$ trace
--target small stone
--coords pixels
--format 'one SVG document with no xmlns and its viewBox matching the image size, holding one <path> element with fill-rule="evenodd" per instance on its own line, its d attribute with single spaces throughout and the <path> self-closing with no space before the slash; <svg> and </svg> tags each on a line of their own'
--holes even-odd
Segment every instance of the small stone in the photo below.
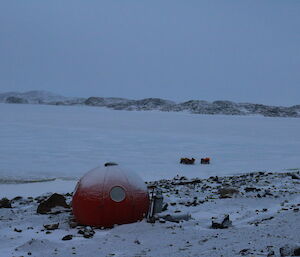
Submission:
<svg viewBox="0 0 300 257">
<path fill-rule="evenodd" d="M 216 229 L 225 229 L 230 227 L 231 225 L 232 227 L 232 222 L 229 218 L 229 215 L 225 215 L 225 216 L 222 222 L 217 222 L 213 220 L 212 223 L 211 228 Z"/>
<path fill-rule="evenodd" d="M 70 228 L 76 228 L 78 225 L 78 223 L 74 221 L 70 221 L 69 224 Z"/>
<path fill-rule="evenodd" d="M 254 187 L 247 187 L 243 189 L 246 191 L 244 192 L 255 192 L 260 191 L 262 190 Z"/>
<path fill-rule="evenodd" d="M 105 167 L 112 166 L 117 166 L 118 164 L 114 162 L 108 162 L 104 164 Z"/>
<path fill-rule="evenodd" d="M 234 194 L 238 194 L 240 192 L 237 189 L 228 187 L 223 187 L 225 188 L 220 188 L 218 192 L 218 193 L 220 196 L 220 198 L 231 198 Z"/>
<path fill-rule="evenodd" d="M 139 240 L 135 240 L 134 243 L 138 244 L 142 244 L 141 243 Z"/>
<path fill-rule="evenodd" d="M 167 210 L 168 210 L 168 203 L 165 203 L 167 204 L 163 204 L 165 205 L 163 206 L 161 211 L 163 212 Z"/>
<path fill-rule="evenodd" d="M 12 208 L 11 203 L 11 201 L 10 200 L 6 198 L 2 198 L 0 201 L 0 208 Z"/>
<path fill-rule="evenodd" d="M 62 240 L 66 241 L 67 240 L 71 240 L 73 237 L 73 235 L 67 235 L 63 237 Z"/>
<path fill-rule="evenodd" d="M 86 232 L 83 234 L 84 239 L 85 238 L 92 238 L 93 236 L 93 234 Z"/>
<path fill-rule="evenodd" d="M 82 234 L 84 238 L 92 238 L 94 236 L 95 232 L 91 227 L 86 227 L 83 229 L 78 230 L 78 234 Z"/>
<path fill-rule="evenodd" d="M 270 257 L 275 256 L 275 252 L 273 250 L 269 252 L 267 256 L 268 257 Z"/>
<path fill-rule="evenodd" d="M 239 250 L 241 251 L 239 252 L 242 256 L 250 254 L 249 253 L 250 249 L 241 249 L 243 250 Z"/>
<path fill-rule="evenodd" d="M 59 223 L 54 223 L 56 224 L 52 224 L 44 225 L 44 228 L 48 230 L 54 230 L 58 229 L 59 225 Z"/>
<path fill-rule="evenodd" d="M 12 201 L 18 201 L 22 199 L 22 197 L 20 196 L 18 196 L 14 198 L 13 197 Z"/>
</svg>

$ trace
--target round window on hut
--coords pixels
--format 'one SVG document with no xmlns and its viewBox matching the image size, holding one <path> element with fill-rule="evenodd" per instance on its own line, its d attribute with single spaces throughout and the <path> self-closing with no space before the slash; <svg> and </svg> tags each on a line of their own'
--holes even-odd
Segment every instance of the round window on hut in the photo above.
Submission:
<svg viewBox="0 0 300 257">
<path fill-rule="evenodd" d="M 110 192 L 110 196 L 112 200 L 116 202 L 120 202 L 124 200 L 126 196 L 125 190 L 122 187 L 116 186 L 112 188 Z"/>
</svg>

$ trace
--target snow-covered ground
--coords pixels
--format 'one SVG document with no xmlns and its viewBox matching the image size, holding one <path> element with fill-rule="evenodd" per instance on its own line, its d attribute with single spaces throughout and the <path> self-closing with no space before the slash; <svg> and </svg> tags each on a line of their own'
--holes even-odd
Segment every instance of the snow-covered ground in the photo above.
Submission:
<svg viewBox="0 0 300 257">
<path fill-rule="evenodd" d="M 80 231 L 84 230 L 83 226 L 70 227 L 69 222 L 72 217 L 69 211 L 46 215 L 37 214 L 36 210 L 41 197 L 35 198 L 18 198 L 12 201 L 12 208 L 0 209 L 0 256 L 6 257 L 11 256 L 57 256 L 66 257 L 70 256 L 93 257 L 100 256 L 139 257 L 146 256 L 150 257 L 181 256 L 227 257 L 242 256 L 287 256 L 279 253 L 281 248 L 288 244 L 293 247 L 300 242 L 300 218 L 300 181 L 299 172 L 294 172 L 295 177 L 287 173 L 257 173 L 231 177 L 215 177 L 194 181 L 183 178 L 169 181 L 160 181 L 154 183 L 163 190 L 164 200 L 168 205 L 167 210 L 160 215 L 189 213 L 192 219 L 178 223 L 160 220 L 153 224 L 143 221 L 131 224 L 117 226 L 111 229 L 94 229 L 95 235 L 91 238 L 84 238 Z M 226 229 L 211 229 L 212 217 L 221 217 L 225 214 L 229 214 L 232 226 Z M 229 193 L 224 195 L 224 188 L 234 189 L 236 194 Z M 57 224 L 58 229 L 49 230 L 43 225 L 52 225 Z M 61 239 L 68 234 L 72 236 L 68 242 Z M 67 195 L 67 203 L 72 199 Z"/>
</svg>

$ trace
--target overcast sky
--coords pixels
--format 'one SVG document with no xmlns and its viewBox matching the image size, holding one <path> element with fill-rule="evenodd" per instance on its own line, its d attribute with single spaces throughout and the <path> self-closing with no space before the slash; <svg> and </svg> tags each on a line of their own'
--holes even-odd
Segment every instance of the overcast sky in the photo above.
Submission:
<svg viewBox="0 0 300 257">
<path fill-rule="evenodd" d="M 0 0 L 0 92 L 11 91 L 46 90 L 69 96 L 117 96 L 131 98 L 160 97 L 180 101 L 191 99 L 216 100 L 224 99 L 240 102 L 253 102 L 269 104 L 286 105 L 300 104 L 300 1 L 292 0 L 256 0 L 221 1 L 181 0 L 160 1 L 132 0 L 90 0 L 86 1 L 80 0 Z"/>
</svg>

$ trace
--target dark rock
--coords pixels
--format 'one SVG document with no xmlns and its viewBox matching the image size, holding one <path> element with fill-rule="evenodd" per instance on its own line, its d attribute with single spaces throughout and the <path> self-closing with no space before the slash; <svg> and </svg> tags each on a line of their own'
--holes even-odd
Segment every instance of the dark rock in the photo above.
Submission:
<svg viewBox="0 0 300 257">
<path fill-rule="evenodd" d="M 84 230 L 83 229 L 79 229 L 78 231 L 78 235 L 79 234 L 83 235 L 84 234 Z"/>
<path fill-rule="evenodd" d="M 211 228 L 216 229 L 224 229 L 228 228 L 232 226 L 232 221 L 229 219 L 229 215 L 225 215 L 224 220 L 223 218 L 222 222 L 214 221 L 213 219 L 212 223 Z"/>
<path fill-rule="evenodd" d="M 92 238 L 93 236 L 93 234 L 88 233 L 84 233 L 83 236 L 85 238 Z"/>
<path fill-rule="evenodd" d="M 161 218 L 159 220 L 160 223 L 166 223 L 166 220 L 165 220 Z"/>
<path fill-rule="evenodd" d="M 40 197 L 36 197 L 34 200 L 38 202 L 36 203 L 40 203 L 44 201 L 44 199 L 45 201 L 47 197 L 45 196 L 38 196 Z"/>
<path fill-rule="evenodd" d="M 44 228 L 48 230 L 54 230 L 58 229 L 59 225 L 59 223 L 54 223 L 56 224 L 50 224 L 44 225 Z"/>
<path fill-rule="evenodd" d="M 208 179 L 210 179 L 215 182 L 220 183 L 222 182 L 220 181 L 218 176 L 213 177 L 213 176 Z"/>
<path fill-rule="evenodd" d="M 191 202 L 187 202 L 186 201 L 185 206 L 189 207 L 192 206 L 196 206 L 200 204 L 197 202 L 197 199 L 195 199 Z"/>
<path fill-rule="evenodd" d="M 260 220 L 252 222 L 249 222 L 249 224 L 253 224 L 257 226 L 261 223 L 265 221 L 268 221 L 274 219 L 274 216 L 269 216 L 271 217 L 264 218 Z M 258 211 L 257 209 L 256 211 Z"/>
<path fill-rule="evenodd" d="M 0 208 L 12 208 L 11 203 L 11 201 L 10 200 L 6 198 L 2 198 L 0 201 Z"/>
<path fill-rule="evenodd" d="M 14 198 L 13 197 L 12 201 L 18 201 L 22 199 L 22 197 L 20 196 L 18 196 Z"/>
<path fill-rule="evenodd" d="M 170 214 L 158 217 L 167 221 L 179 223 L 179 222 L 185 220 L 183 221 L 187 221 L 191 219 L 191 215 L 187 213 L 182 213 L 184 214 L 172 214 L 172 215 Z"/>
<path fill-rule="evenodd" d="M 270 250 L 272 251 L 269 251 L 267 257 L 271 257 L 276 255 L 275 254 L 274 250 Z"/>
<path fill-rule="evenodd" d="M 297 244 L 293 244 L 295 245 L 285 245 L 279 249 L 280 253 L 280 256 L 300 256 L 300 246 Z"/>
<path fill-rule="evenodd" d="M 163 212 L 167 210 L 168 210 L 168 203 L 165 203 L 162 208 L 161 212 Z"/>
<path fill-rule="evenodd" d="M 114 162 L 108 162 L 104 164 L 105 167 L 112 166 L 117 166 L 118 164 Z"/>
<path fill-rule="evenodd" d="M 92 238 L 94 236 L 95 232 L 91 227 L 86 227 L 83 229 L 78 230 L 78 234 L 82 234 L 84 238 Z"/>
<path fill-rule="evenodd" d="M 170 184 L 175 185 L 186 185 L 190 184 L 193 185 L 198 184 L 202 182 L 200 179 L 192 179 L 194 180 L 181 181 L 177 182 L 173 182 Z"/>
<path fill-rule="evenodd" d="M 241 249 L 243 250 L 239 250 L 241 251 L 239 252 L 242 256 L 247 255 L 250 253 L 250 249 Z"/>
<path fill-rule="evenodd" d="M 244 192 L 254 192 L 261 191 L 261 189 L 253 187 L 247 187 L 243 189 L 246 191 Z"/>
<path fill-rule="evenodd" d="M 292 179 L 296 179 L 300 180 L 300 177 L 297 175 L 293 173 L 288 173 L 289 177 L 290 175 Z"/>
<path fill-rule="evenodd" d="M 273 196 L 273 193 L 272 195 L 271 190 L 267 189 L 266 189 L 264 194 L 263 197 L 269 196 Z"/>
<path fill-rule="evenodd" d="M 66 241 L 67 240 L 71 240 L 73 237 L 73 235 L 67 235 L 63 237 L 62 240 Z"/>
<path fill-rule="evenodd" d="M 218 193 L 220 196 L 220 198 L 231 198 L 234 194 L 238 194 L 240 192 L 237 189 L 228 187 L 223 187 L 225 188 L 220 188 L 218 192 Z"/>
<path fill-rule="evenodd" d="M 70 228 L 76 228 L 78 225 L 79 224 L 75 221 L 70 221 L 69 224 Z"/>
<path fill-rule="evenodd" d="M 139 240 L 135 240 L 134 243 L 138 244 L 142 244 L 141 243 Z"/>
<path fill-rule="evenodd" d="M 300 247 L 296 248 L 294 250 L 294 256 L 300 256 Z"/>
<path fill-rule="evenodd" d="M 39 204 L 37 209 L 37 213 L 42 214 L 47 214 L 51 212 L 52 208 L 61 206 L 59 207 L 69 208 L 69 207 L 64 196 L 56 193 L 52 194 L 47 200 L 43 201 Z"/>
</svg>

